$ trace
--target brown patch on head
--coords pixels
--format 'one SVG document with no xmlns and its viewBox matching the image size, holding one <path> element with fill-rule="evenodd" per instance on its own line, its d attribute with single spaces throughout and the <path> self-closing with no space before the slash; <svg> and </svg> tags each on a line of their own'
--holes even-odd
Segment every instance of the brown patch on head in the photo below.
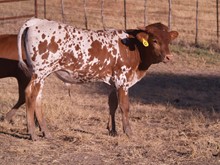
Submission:
<svg viewBox="0 0 220 165">
<path fill-rule="evenodd" d="M 58 45 L 55 41 L 55 37 L 54 35 L 51 39 L 51 40 L 48 46 L 48 50 L 53 53 L 56 53 L 58 49 Z"/>
<path fill-rule="evenodd" d="M 39 54 L 41 54 L 45 52 L 46 52 L 48 43 L 47 43 L 46 39 L 45 41 L 41 42 L 41 40 L 38 46 Z"/>
</svg>

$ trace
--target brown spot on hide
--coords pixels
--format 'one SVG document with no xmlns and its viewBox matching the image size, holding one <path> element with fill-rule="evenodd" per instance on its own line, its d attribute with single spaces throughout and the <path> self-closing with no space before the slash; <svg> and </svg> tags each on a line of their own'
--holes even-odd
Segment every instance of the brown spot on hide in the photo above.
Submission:
<svg viewBox="0 0 220 165">
<path fill-rule="evenodd" d="M 75 48 L 76 51 L 80 50 L 80 46 L 78 45 L 76 45 Z"/>
<path fill-rule="evenodd" d="M 64 40 L 68 40 L 70 37 L 68 33 L 69 32 L 67 32 L 64 38 Z"/>
<path fill-rule="evenodd" d="M 91 61 L 95 58 L 98 58 L 99 62 L 93 65 L 92 68 L 92 69 L 97 70 L 98 70 L 98 67 L 103 67 L 104 62 L 107 58 L 111 57 L 109 52 L 108 51 L 106 46 L 102 48 L 102 43 L 96 40 L 91 44 L 91 48 L 89 50 L 89 55 L 91 56 L 89 60 Z"/>
<path fill-rule="evenodd" d="M 48 46 L 48 50 L 53 53 L 56 53 L 58 49 L 58 45 L 55 41 L 55 37 L 54 35 L 51 39 L 51 40 Z"/>
<path fill-rule="evenodd" d="M 62 57 L 63 58 L 59 60 L 59 64 L 62 66 L 64 66 L 67 70 L 68 68 L 73 71 L 76 69 L 79 69 L 81 67 L 82 57 L 83 56 L 80 56 L 76 59 L 73 54 L 72 52 L 64 52 Z"/>
<path fill-rule="evenodd" d="M 124 32 L 122 30 L 118 30 L 118 34 L 122 34 Z"/>
<path fill-rule="evenodd" d="M 42 34 L 42 39 L 45 39 L 46 35 L 44 34 Z"/>
<path fill-rule="evenodd" d="M 35 61 L 37 53 L 36 47 L 34 47 L 33 50 L 34 54 L 33 55 L 32 60 Z"/>
<path fill-rule="evenodd" d="M 41 42 L 41 40 L 38 46 L 39 54 L 41 54 L 45 52 L 46 52 L 48 43 L 47 43 L 46 39 L 45 41 Z"/>
<path fill-rule="evenodd" d="M 113 55 L 116 55 L 117 54 L 117 50 L 113 48 Z"/>
<path fill-rule="evenodd" d="M 60 39 L 56 42 L 59 44 L 60 44 L 62 40 Z"/>
<path fill-rule="evenodd" d="M 102 59 L 103 62 L 105 57 L 108 52 L 106 46 L 102 48 L 102 43 L 96 40 L 92 42 L 91 47 L 89 50 L 89 54 L 91 57 L 92 60 L 94 57 L 98 57 Z M 100 56 L 97 56 L 98 53 Z"/>
<path fill-rule="evenodd" d="M 42 56 L 42 59 L 47 59 L 49 55 L 49 52 L 45 52 Z"/>
</svg>

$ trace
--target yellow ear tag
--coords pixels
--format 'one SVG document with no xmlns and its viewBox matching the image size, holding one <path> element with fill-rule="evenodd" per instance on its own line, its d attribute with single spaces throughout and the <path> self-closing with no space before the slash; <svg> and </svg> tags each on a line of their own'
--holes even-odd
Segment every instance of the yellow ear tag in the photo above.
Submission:
<svg viewBox="0 0 220 165">
<path fill-rule="evenodd" d="M 149 45 L 148 41 L 144 39 L 143 40 L 142 42 L 145 47 L 148 47 Z"/>
</svg>

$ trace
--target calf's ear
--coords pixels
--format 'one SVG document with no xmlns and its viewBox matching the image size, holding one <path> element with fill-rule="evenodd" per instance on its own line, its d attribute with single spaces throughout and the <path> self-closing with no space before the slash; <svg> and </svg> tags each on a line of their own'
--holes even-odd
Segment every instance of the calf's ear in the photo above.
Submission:
<svg viewBox="0 0 220 165">
<path fill-rule="evenodd" d="M 177 38 L 178 34 L 179 35 L 177 31 L 170 31 L 169 33 L 172 41 L 173 40 L 176 38 Z"/>
<path fill-rule="evenodd" d="M 148 34 L 144 32 L 141 32 L 137 34 L 136 37 L 143 45 L 143 46 L 148 47 L 149 45 L 148 41 L 149 35 Z"/>
<path fill-rule="evenodd" d="M 146 27 L 142 26 L 138 26 L 137 29 L 145 31 L 146 29 Z"/>
</svg>

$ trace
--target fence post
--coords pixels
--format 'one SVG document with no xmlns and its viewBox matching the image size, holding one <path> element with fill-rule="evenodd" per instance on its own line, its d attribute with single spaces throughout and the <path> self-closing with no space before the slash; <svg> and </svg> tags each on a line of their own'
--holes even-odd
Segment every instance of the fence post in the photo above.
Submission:
<svg viewBox="0 0 220 165">
<path fill-rule="evenodd" d="M 217 27 L 217 45 L 219 42 L 219 8 L 218 10 L 219 5 L 218 0 L 216 0 L 216 13 Z"/>
<path fill-rule="evenodd" d="M 196 0 L 196 28 L 195 41 L 195 46 L 198 46 L 198 8 L 199 4 L 198 0 Z"/>
<path fill-rule="evenodd" d="M 62 18 L 62 22 L 64 23 L 65 22 L 64 13 L 64 5 L 63 0 L 61 0 L 61 6 Z"/>
<path fill-rule="evenodd" d="M 38 10 L 37 9 L 38 5 L 37 0 L 35 0 L 35 16 L 37 19 L 38 15 Z"/>
<path fill-rule="evenodd" d="M 101 0 L 101 22 L 102 20 L 103 29 L 105 29 L 104 21 L 103 10 L 104 4 L 104 0 Z"/>
<path fill-rule="evenodd" d="M 88 25 L 86 11 L 86 0 L 84 0 L 84 11 L 85 25 L 86 29 L 88 29 Z"/>
<path fill-rule="evenodd" d="M 46 0 L 44 0 L 44 19 L 46 19 Z"/>
<path fill-rule="evenodd" d="M 124 24 L 126 30 L 127 28 L 127 21 L 126 8 L 126 0 L 124 0 Z"/>
<path fill-rule="evenodd" d="M 147 0 L 145 0 L 144 3 L 144 26 L 146 26 L 147 22 L 147 9 L 146 11 L 147 5 Z"/>
<path fill-rule="evenodd" d="M 168 20 L 168 26 L 169 30 L 171 30 L 171 26 L 172 16 L 172 0 L 168 0 L 169 5 L 169 9 Z"/>
</svg>

